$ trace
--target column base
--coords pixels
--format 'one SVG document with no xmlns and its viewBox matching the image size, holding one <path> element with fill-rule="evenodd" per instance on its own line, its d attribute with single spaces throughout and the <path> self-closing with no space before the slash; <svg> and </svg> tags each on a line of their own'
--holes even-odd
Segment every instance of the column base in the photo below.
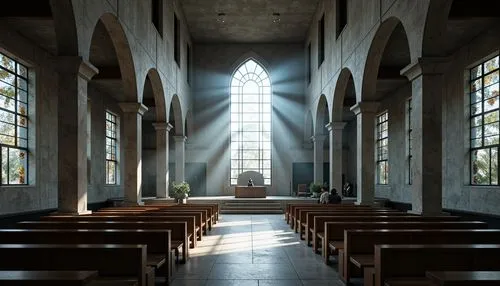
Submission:
<svg viewBox="0 0 500 286">
<path fill-rule="evenodd" d="M 77 212 L 67 211 L 58 211 L 60 210 L 50 214 L 55 216 L 60 215 L 71 215 L 75 216 L 80 215 L 88 215 L 92 214 L 92 211 L 89 210 Z"/>
</svg>

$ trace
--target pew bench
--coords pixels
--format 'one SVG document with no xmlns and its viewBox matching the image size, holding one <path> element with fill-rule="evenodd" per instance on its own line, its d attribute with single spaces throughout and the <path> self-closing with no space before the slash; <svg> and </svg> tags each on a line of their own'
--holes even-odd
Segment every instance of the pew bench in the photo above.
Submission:
<svg viewBox="0 0 500 286">
<path fill-rule="evenodd" d="M 156 273 L 160 274 L 166 278 L 167 283 L 171 280 L 173 267 L 172 263 L 171 248 L 171 230 L 86 230 L 64 229 L 55 230 L 53 229 L 0 229 L 0 244 L 10 244 L 14 243 L 29 244 L 101 244 L 105 243 L 116 244 L 143 244 L 147 246 L 146 265 L 154 268 Z"/>
<path fill-rule="evenodd" d="M 16 270 L 18 271 L 0 271 L 0 285 L 5 286 L 36 286 L 46 284 L 53 286 L 82 286 L 87 285 L 94 279 L 98 278 L 98 271 L 23 271 Z"/>
<path fill-rule="evenodd" d="M 192 238 L 192 233 L 188 234 L 187 224 L 185 221 L 171 222 L 135 222 L 113 221 L 87 221 L 30 221 L 18 222 L 17 227 L 25 229 L 104 229 L 130 229 L 134 230 L 145 229 L 171 230 L 171 249 L 175 251 L 175 255 L 176 261 L 185 263 L 189 257 L 189 245 Z M 194 217 L 192 217 L 192 222 L 194 222 Z M 182 259 L 179 258 L 182 254 Z"/>
<path fill-rule="evenodd" d="M 432 286 L 487 286 L 500 285 L 500 271 L 427 271 L 426 276 L 430 281 Z"/>
<path fill-rule="evenodd" d="M 319 210 L 322 209 L 330 209 L 347 210 L 370 209 L 374 209 L 374 207 L 370 206 L 359 206 L 351 204 L 332 204 L 328 205 L 320 204 L 313 204 L 309 203 L 311 204 L 305 204 L 291 205 L 290 207 L 290 211 L 288 215 L 288 219 L 287 223 L 291 225 L 290 226 L 293 230 L 295 227 L 295 220 L 298 215 L 298 211 L 302 208 L 314 208 Z"/>
<path fill-rule="evenodd" d="M 385 230 L 344 230 L 344 255 L 343 259 L 344 271 L 340 273 L 343 280 L 349 283 L 352 273 L 363 273 L 365 267 L 374 267 L 374 246 L 378 244 L 389 244 L 393 245 L 402 244 L 479 244 L 486 244 L 491 243 L 496 244 L 500 244 L 500 230 L 487 229 L 461 230 L 442 229 L 424 230 L 412 229 L 396 230 L 383 229 Z"/>
<path fill-rule="evenodd" d="M 146 286 L 146 256 L 147 246 L 143 244 L 135 245 L 124 244 L 17 244 L 0 244 L 0 256 L 5 259 L 0 259 L 0 270 L 35 270 L 60 271 L 64 270 L 77 271 L 98 271 L 99 275 L 112 283 L 118 282 L 115 280 L 134 280 L 140 286 Z"/>
<path fill-rule="evenodd" d="M 386 282 L 393 283 L 393 279 L 404 280 L 403 278 L 407 277 L 412 281 L 416 278 L 426 278 L 426 271 L 500 271 L 500 244 L 461 244 L 457 245 L 443 244 L 432 245 L 424 244 L 402 245 L 391 245 L 383 244 L 381 245 L 375 245 L 375 286 L 383 286 Z"/>
</svg>

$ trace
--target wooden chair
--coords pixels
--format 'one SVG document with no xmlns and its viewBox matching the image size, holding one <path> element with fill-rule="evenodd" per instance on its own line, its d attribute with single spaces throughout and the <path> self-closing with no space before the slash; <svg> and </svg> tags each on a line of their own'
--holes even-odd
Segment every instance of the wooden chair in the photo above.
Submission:
<svg viewBox="0 0 500 286">
<path fill-rule="evenodd" d="M 305 196 L 307 196 L 308 192 L 307 188 L 307 184 L 298 184 L 298 187 L 296 195 L 298 197 L 302 195 Z"/>
</svg>

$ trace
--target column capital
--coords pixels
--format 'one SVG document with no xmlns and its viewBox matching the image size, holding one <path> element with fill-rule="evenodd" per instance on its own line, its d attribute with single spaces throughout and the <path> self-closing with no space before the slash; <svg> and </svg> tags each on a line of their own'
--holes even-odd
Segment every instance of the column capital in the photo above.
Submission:
<svg viewBox="0 0 500 286">
<path fill-rule="evenodd" d="M 327 136 L 328 135 L 322 134 L 316 134 L 318 135 L 314 135 L 310 137 L 312 142 L 321 142 L 325 140 Z"/>
<path fill-rule="evenodd" d="M 362 101 L 364 102 L 359 102 L 352 106 L 350 109 L 356 115 L 360 114 L 361 113 L 376 113 L 378 110 L 380 103 L 375 101 Z"/>
<path fill-rule="evenodd" d="M 85 60 L 78 56 L 59 56 L 56 60 L 57 64 L 56 70 L 61 73 L 68 73 L 73 74 L 71 73 L 77 74 L 89 82 L 94 75 L 95 75 L 100 71 L 96 67 L 89 62 L 90 61 Z"/>
<path fill-rule="evenodd" d="M 400 72 L 401 75 L 407 77 L 411 82 L 416 78 L 421 75 L 432 75 L 443 74 L 446 70 L 450 62 L 450 57 L 427 57 L 425 58 L 419 58 L 403 68 Z"/>
<path fill-rule="evenodd" d="M 136 102 L 120 102 L 119 105 L 123 112 L 128 113 L 137 113 L 141 115 L 142 116 L 148 109 L 144 104 Z"/>
<path fill-rule="evenodd" d="M 164 131 L 169 132 L 173 127 L 170 123 L 166 122 L 155 122 L 152 124 L 155 129 L 155 130 L 159 131 L 162 130 L 166 130 Z"/>
<path fill-rule="evenodd" d="M 173 137 L 176 143 L 177 142 L 185 142 L 187 139 L 187 137 L 183 135 L 175 135 L 177 136 L 173 136 Z"/>
<path fill-rule="evenodd" d="M 324 126 L 326 127 L 328 131 L 333 132 L 331 131 L 337 130 L 335 131 L 343 130 L 346 124 L 347 124 L 346 122 L 338 121 L 333 121 L 335 122 L 330 122 Z"/>
</svg>

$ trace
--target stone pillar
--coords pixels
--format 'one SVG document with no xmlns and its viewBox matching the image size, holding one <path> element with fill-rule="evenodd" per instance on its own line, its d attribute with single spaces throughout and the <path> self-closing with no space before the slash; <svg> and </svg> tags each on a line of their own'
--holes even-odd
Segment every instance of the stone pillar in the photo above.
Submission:
<svg viewBox="0 0 500 286">
<path fill-rule="evenodd" d="M 57 62 L 58 76 L 58 153 L 58 210 L 60 213 L 81 214 L 87 214 L 91 212 L 87 210 L 87 92 L 88 82 L 98 71 L 94 66 L 78 57 L 59 57 Z"/>
<path fill-rule="evenodd" d="M 343 150 L 343 138 L 342 136 L 343 130 L 346 124 L 345 122 L 329 122 L 326 126 L 329 132 L 329 157 L 330 175 L 329 173 L 330 188 L 335 188 L 339 194 L 342 194 L 342 182 L 343 160 L 342 156 Z"/>
<path fill-rule="evenodd" d="M 156 198 L 168 198 L 169 196 L 168 190 L 169 186 L 169 167 L 168 163 L 169 149 L 169 132 L 173 126 L 167 122 L 160 122 L 156 123 L 152 123 L 156 131 Z"/>
<path fill-rule="evenodd" d="M 174 136 L 175 144 L 175 179 L 176 183 L 179 183 L 185 181 L 185 144 L 187 137 L 182 135 L 180 136 Z"/>
<path fill-rule="evenodd" d="M 356 204 L 361 205 L 370 205 L 374 203 L 375 168 L 375 119 L 379 104 L 378 102 L 360 102 L 350 108 L 356 116 L 357 130 L 357 144 L 356 148 L 357 168 L 357 200 Z"/>
<path fill-rule="evenodd" d="M 325 135 L 319 134 L 320 135 L 315 135 L 311 137 L 313 142 L 314 164 L 314 183 L 318 183 L 322 185 L 324 182 L 323 169 L 324 157 L 324 141 L 326 137 Z"/>
<path fill-rule="evenodd" d="M 133 102 L 126 102 L 122 103 L 118 103 L 123 112 L 123 118 L 122 123 L 124 126 L 123 131 L 123 135 L 121 140 L 124 144 L 122 160 L 124 161 L 124 169 L 121 175 L 124 188 L 124 194 L 125 198 L 124 203 L 126 205 L 141 205 L 142 204 L 142 115 L 147 111 L 147 107 L 141 103 Z"/>
<path fill-rule="evenodd" d="M 442 75 L 447 65 L 447 60 L 440 58 L 421 58 L 416 62 L 411 64 L 402 70 L 401 74 L 406 76 L 411 81 L 412 89 L 412 132 L 413 136 L 412 171 L 412 212 L 423 215 L 440 215 L 442 210 L 442 117 L 443 80 Z"/>
</svg>

